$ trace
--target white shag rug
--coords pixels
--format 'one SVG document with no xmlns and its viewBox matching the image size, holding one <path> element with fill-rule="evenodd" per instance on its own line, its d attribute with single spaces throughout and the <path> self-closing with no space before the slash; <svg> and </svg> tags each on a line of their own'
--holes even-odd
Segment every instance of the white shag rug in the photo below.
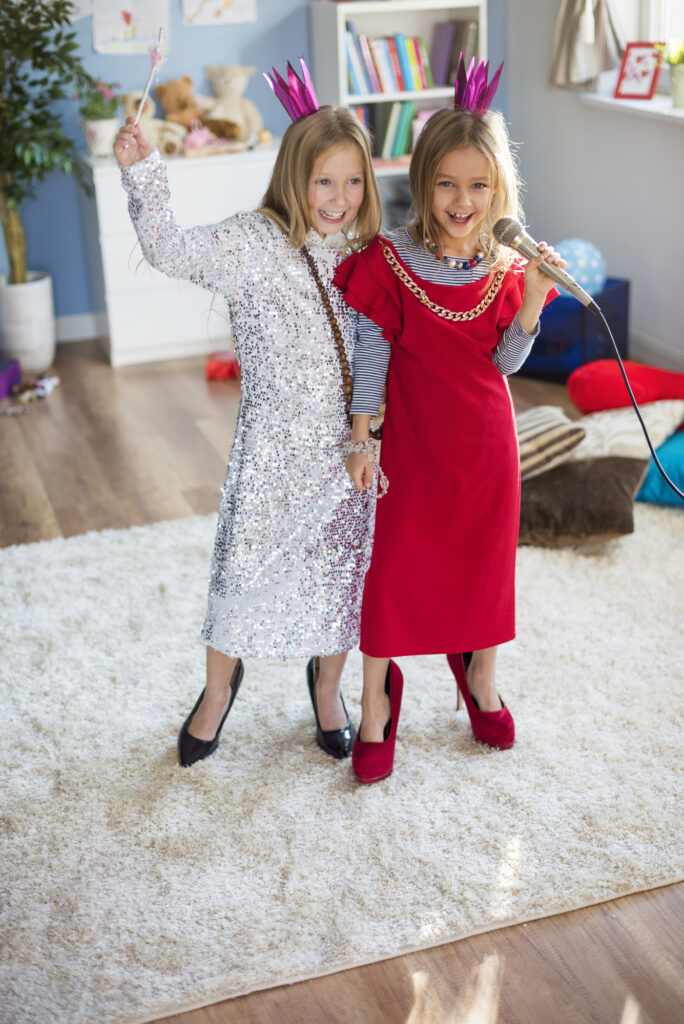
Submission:
<svg viewBox="0 0 684 1024">
<path fill-rule="evenodd" d="M 215 518 L 200 517 L 13 548 L 0 552 L 2 747 L 0 1020 L 14 1024 L 142 1022 L 262 988 L 312 977 L 681 879 L 682 815 L 676 800 L 681 744 L 676 692 L 684 678 L 682 647 L 684 515 L 678 511 L 637 505 L 636 534 L 594 550 L 519 550 L 517 640 L 500 651 L 499 682 L 517 723 L 517 743 L 509 753 L 485 749 L 472 740 L 465 711 L 455 712 L 455 685 L 442 657 L 400 659 L 406 683 L 394 772 L 386 782 L 365 788 L 355 783 L 349 762 L 334 762 L 316 747 L 303 663 L 246 663 L 246 677 L 215 756 L 190 770 L 176 766 L 176 732 L 203 685 L 203 649 L 199 637 Z M 361 660 L 356 653 L 345 671 L 344 693 L 357 721 Z"/>
</svg>

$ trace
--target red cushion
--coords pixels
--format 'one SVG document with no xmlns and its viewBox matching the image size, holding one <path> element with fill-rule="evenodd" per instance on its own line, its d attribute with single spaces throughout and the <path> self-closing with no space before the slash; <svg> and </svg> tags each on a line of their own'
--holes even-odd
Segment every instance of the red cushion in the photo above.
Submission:
<svg viewBox="0 0 684 1024">
<path fill-rule="evenodd" d="M 598 411 L 629 406 L 631 402 L 617 360 L 607 359 L 587 363 L 574 370 L 567 379 L 568 396 L 581 413 L 586 414 Z M 684 374 L 623 360 L 624 367 L 637 403 L 646 403 L 666 399 L 684 398 Z"/>
</svg>

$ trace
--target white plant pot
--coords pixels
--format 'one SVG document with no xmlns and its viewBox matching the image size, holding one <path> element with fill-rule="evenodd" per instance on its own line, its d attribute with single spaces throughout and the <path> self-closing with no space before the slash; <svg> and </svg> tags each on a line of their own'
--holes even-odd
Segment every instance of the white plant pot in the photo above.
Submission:
<svg viewBox="0 0 684 1024">
<path fill-rule="evenodd" d="M 23 375 L 43 373 L 52 364 L 55 355 L 56 335 L 51 276 L 45 273 L 33 271 L 28 273 L 28 282 L 21 284 L 8 284 L 5 275 L 0 275 L 0 351 L 3 355 L 18 360 Z"/>
<path fill-rule="evenodd" d="M 673 108 L 684 108 L 684 64 L 670 65 L 670 72 L 671 92 Z"/>
<path fill-rule="evenodd" d="M 111 119 L 89 120 L 81 119 L 81 125 L 89 152 L 92 157 L 113 157 L 113 145 L 120 126 L 118 118 Z"/>
</svg>

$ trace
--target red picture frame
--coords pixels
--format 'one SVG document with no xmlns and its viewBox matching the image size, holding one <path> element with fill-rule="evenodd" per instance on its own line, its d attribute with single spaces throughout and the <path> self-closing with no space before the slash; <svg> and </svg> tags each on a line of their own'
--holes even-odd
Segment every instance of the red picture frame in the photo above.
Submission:
<svg viewBox="0 0 684 1024">
<path fill-rule="evenodd" d="M 614 93 L 614 99 L 627 99 L 648 100 L 654 97 L 662 65 L 662 52 L 658 47 L 663 44 L 656 44 L 649 42 L 629 42 L 626 47 L 623 56 Z"/>
</svg>

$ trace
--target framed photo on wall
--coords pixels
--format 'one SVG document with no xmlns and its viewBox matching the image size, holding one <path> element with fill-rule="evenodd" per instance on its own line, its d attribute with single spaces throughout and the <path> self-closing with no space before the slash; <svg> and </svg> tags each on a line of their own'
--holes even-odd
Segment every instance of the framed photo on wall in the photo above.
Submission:
<svg viewBox="0 0 684 1024">
<path fill-rule="evenodd" d="M 655 93 L 662 64 L 662 51 L 658 48 L 659 44 L 648 42 L 629 42 L 626 47 L 623 56 L 614 93 L 614 98 L 621 99 L 638 99 L 647 100 L 652 98 Z"/>
</svg>

